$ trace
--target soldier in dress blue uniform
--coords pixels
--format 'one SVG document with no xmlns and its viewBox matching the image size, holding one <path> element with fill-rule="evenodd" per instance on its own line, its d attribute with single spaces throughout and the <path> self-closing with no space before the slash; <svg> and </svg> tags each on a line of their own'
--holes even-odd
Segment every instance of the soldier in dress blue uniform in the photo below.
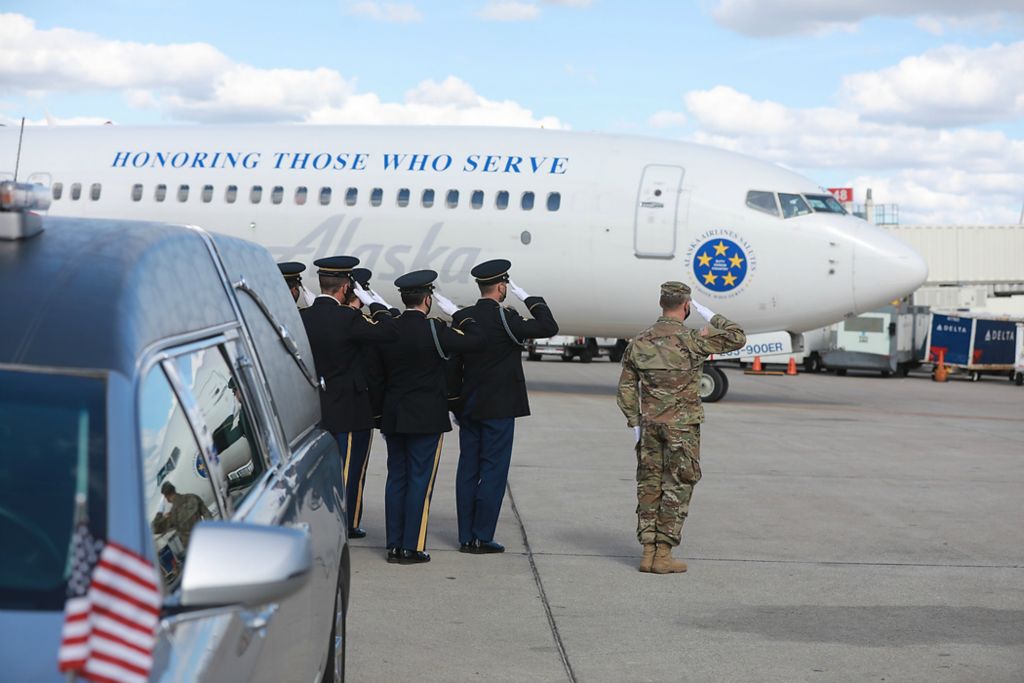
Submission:
<svg viewBox="0 0 1024 683">
<path fill-rule="evenodd" d="M 291 293 L 292 297 L 299 309 L 305 308 L 312 304 L 313 298 L 312 294 L 302 283 L 301 273 L 305 271 L 306 267 L 302 262 L 283 262 L 277 264 Z"/>
<path fill-rule="evenodd" d="M 316 297 L 312 305 L 300 312 L 310 342 L 317 374 L 326 380 L 326 390 L 320 393 L 322 415 L 321 426 L 337 438 L 344 459 L 342 464 L 349 518 L 349 536 L 355 538 L 364 537 L 366 532 L 357 526 L 362 509 L 361 482 L 374 422 L 374 414 L 365 360 L 365 346 L 397 339 L 396 324 L 385 306 L 375 301 L 370 294 L 352 279 L 352 271 L 360 260 L 349 256 L 337 256 L 316 260 L 322 294 Z M 370 315 L 365 315 L 349 303 L 354 297 L 369 307 Z"/>
<path fill-rule="evenodd" d="M 446 362 L 452 354 L 482 349 L 485 342 L 483 334 L 471 316 L 461 316 L 459 322 L 451 327 L 439 320 L 427 318 L 434 301 L 450 316 L 457 308 L 432 288 L 438 273 L 430 269 L 406 274 L 395 281 L 406 309 L 395 322 L 399 340 L 378 346 L 385 377 L 385 389 L 381 430 L 385 437 L 388 453 L 388 471 L 385 496 L 387 529 L 387 562 L 409 564 L 427 562 L 430 558 L 425 546 L 431 497 L 439 462 L 444 433 L 451 431 L 447 391 Z"/>
<path fill-rule="evenodd" d="M 505 547 L 493 540 L 506 486 L 512 450 L 515 419 L 530 414 L 521 355 L 526 339 L 550 337 L 558 333 L 558 325 L 543 298 L 530 296 L 509 279 L 510 261 L 499 259 L 479 264 L 470 271 L 481 290 L 481 298 L 475 305 L 459 310 L 452 318 L 456 325 L 465 317 L 473 317 L 487 338 L 485 349 L 464 354 L 461 359 L 462 382 L 460 414 L 460 454 L 457 472 L 456 490 L 460 551 L 477 554 L 503 552 Z M 510 290 L 525 303 L 534 319 L 524 319 L 514 308 L 501 306 Z"/>
</svg>

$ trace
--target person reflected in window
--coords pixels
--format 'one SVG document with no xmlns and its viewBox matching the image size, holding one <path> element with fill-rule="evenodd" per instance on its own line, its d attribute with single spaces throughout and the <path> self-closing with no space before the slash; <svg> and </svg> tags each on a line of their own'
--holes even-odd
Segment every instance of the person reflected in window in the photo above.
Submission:
<svg viewBox="0 0 1024 683">
<path fill-rule="evenodd" d="M 161 493 L 171 506 L 169 511 L 165 513 L 158 512 L 152 523 L 152 527 L 155 533 L 161 534 L 172 530 L 176 531 L 183 547 L 187 552 L 190 535 L 193 528 L 201 519 L 211 519 L 211 515 L 202 499 L 197 495 L 188 493 L 180 494 L 171 482 L 165 482 L 161 488 Z"/>
</svg>

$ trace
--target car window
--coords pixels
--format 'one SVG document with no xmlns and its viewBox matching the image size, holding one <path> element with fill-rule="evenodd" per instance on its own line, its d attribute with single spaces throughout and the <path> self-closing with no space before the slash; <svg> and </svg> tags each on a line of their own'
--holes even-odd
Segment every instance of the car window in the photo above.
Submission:
<svg viewBox="0 0 1024 683">
<path fill-rule="evenodd" d="M 105 405 L 106 383 L 102 378 L 5 370 L 0 370 L 0 537 L 3 548 L 3 560 L 0 564 L 0 610 L 59 611 L 64 606 L 69 569 L 68 554 L 76 521 L 95 539 L 106 538 L 107 476 L 107 446 Z"/>
<path fill-rule="evenodd" d="M 195 399 L 212 439 L 227 485 L 228 495 L 233 507 L 245 496 L 253 484 L 266 469 L 258 448 L 250 411 L 246 406 L 239 384 L 219 345 L 177 357 L 175 363 L 188 391 Z"/>
<path fill-rule="evenodd" d="M 220 519 L 221 515 L 207 465 L 186 414 L 160 366 L 155 366 L 143 381 L 139 410 L 144 501 L 146 518 L 151 526 L 159 567 L 166 591 L 173 592 L 179 585 L 187 556 L 188 544 L 194 526 L 202 519 Z"/>
</svg>

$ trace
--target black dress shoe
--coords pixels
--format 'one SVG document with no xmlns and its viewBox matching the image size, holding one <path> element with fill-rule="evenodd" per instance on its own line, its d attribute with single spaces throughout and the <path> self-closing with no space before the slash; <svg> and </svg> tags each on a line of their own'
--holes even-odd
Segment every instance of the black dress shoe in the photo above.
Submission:
<svg viewBox="0 0 1024 683">
<path fill-rule="evenodd" d="M 477 547 L 478 541 L 474 540 L 465 543 L 461 543 L 459 548 L 459 552 L 468 553 L 478 553 Z"/>
<path fill-rule="evenodd" d="M 429 562 L 431 558 L 427 552 L 418 551 L 407 549 L 403 549 L 401 552 L 400 564 L 415 564 Z"/>
<path fill-rule="evenodd" d="M 366 536 L 366 532 L 363 528 L 356 527 L 348 530 L 348 538 L 363 538 Z"/>
<path fill-rule="evenodd" d="M 504 546 L 494 541 L 477 541 L 477 546 L 476 553 L 483 554 L 502 553 L 506 550 Z"/>
<path fill-rule="evenodd" d="M 392 547 L 387 549 L 386 561 L 389 563 L 400 563 L 401 559 L 401 549 L 394 547 Z"/>
</svg>

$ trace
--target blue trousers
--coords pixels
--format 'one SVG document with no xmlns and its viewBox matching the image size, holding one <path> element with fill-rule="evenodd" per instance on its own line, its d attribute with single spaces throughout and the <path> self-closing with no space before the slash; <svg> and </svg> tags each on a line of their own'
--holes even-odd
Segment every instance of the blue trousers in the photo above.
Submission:
<svg viewBox="0 0 1024 683">
<path fill-rule="evenodd" d="M 416 435 L 391 434 L 386 436 L 387 452 L 387 476 L 385 492 L 386 538 L 387 547 L 421 551 L 425 551 L 430 502 L 438 468 L 443 440 L 443 434 Z"/>
<path fill-rule="evenodd" d="M 372 444 L 373 429 L 354 432 L 342 432 L 335 435 L 342 455 L 342 467 L 348 515 L 348 525 L 350 529 L 359 527 L 363 510 L 363 492 L 369 456 Z"/>
<path fill-rule="evenodd" d="M 488 542 L 493 541 L 507 482 L 513 443 L 515 418 L 476 420 L 464 415 L 460 423 L 460 454 L 456 478 L 456 495 L 459 537 L 460 544 L 476 540 Z"/>
</svg>

